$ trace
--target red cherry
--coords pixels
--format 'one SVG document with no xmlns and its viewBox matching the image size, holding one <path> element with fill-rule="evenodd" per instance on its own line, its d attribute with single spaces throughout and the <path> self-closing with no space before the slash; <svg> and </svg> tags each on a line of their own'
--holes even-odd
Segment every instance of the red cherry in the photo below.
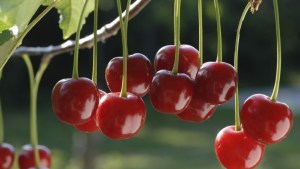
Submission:
<svg viewBox="0 0 300 169">
<path fill-rule="evenodd" d="M 142 99 L 138 96 L 127 92 L 127 97 L 120 97 L 120 93 L 118 92 L 116 93 L 109 93 L 101 98 L 99 106 L 97 110 L 97 122 L 99 127 L 103 134 L 112 139 L 127 139 L 132 137 L 137 134 L 142 127 L 145 121 L 146 115 L 146 108 L 144 103 Z"/>
<path fill-rule="evenodd" d="M 26 169 L 35 168 L 36 165 L 35 164 L 34 152 L 32 146 L 29 144 L 23 146 L 18 158 L 19 168 L 22 169 Z M 50 150 L 46 147 L 42 145 L 39 145 L 38 147 L 40 162 L 40 166 L 44 168 L 51 168 L 51 154 Z"/>
<path fill-rule="evenodd" d="M 195 81 L 196 85 L 196 94 L 198 94 L 205 102 L 213 104 L 223 104 L 231 99 L 234 94 L 236 90 L 238 78 L 237 74 L 234 68 L 230 64 L 223 62 L 207 62 L 202 65 L 197 74 L 196 77 Z"/>
<path fill-rule="evenodd" d="M 162 113 L 173 114 L 177 114 L 184 111 L 188 106 L 192 98 L 193 88 L 191 80 L 186 74 L 182 73 L 178 73 L 177 75 L 173 75 L 171 71 L 165 70 L 161 70 L 156 73 L 156 74 L 153 79 L 151 84 L 150 95 L 150 100 L 152 104 L 156 110 Z"/>
<path fill-rule="evenodd" d="M 74 125 L 75 129 L 76 128 L 80 131 L 90 133 L 94 132 L 99 131 L 99 129 L 96 123 L 96 113 L 94 113 L 90 119 L 85 123 L 80 125 Z M 99 90 L 99 100 L 107 93 L 101 90 Z"/>
<path fill-rule="evenodd" d="M 265 95 L 261 94 L 256 94 L 249 97 L 245 102 L 242 107 L 241 114 L 241 120 L 245 133 L 250 137 L 262 143 L 267 144 L 272 144 L 276 143 L 280 141 L 287 136 L 290 131 L 292 127 L 293 119 L 293 115 L 291 109 L 284 103 L 276 101 L 271 101 L 269 97 Z"/>
<path fill-rule="evenodd" d="M 265 145 L 258 142 L 249 137 L 245 134 L 243 130 L 235 131 L 235 126 L 227 126 L 220 131 L 217 136 L 215 142 L 215 151 L 219 161 L 220 161 L 225 168 L 230 169 L 252 169 L 257 166 L 262 159 L 264 154 L 265 149 Z"/>
<path fill-rule="evenodd" d="M 199 96 L 194 94 L 192 97 L 191 101 L 188 106 L 187 109 L 177 115 L 177 117 L 185 121 L 190 122 L 201 122 L 205 121 L 211 117 L 215 111 L 217 107 L 218 106 L 208 103 L 204 102 Z M 193 83 L 194 88 L 195 87 L 195 83 Z M 191 81 L 194 82 L 194 81 L 195 80 Z"/>
<path fill-rule="evenodd" d="M 147 94 L 150 88 L 150 84 L 153 76 L 153 72 L 152 68 L 151 63 L 148 58 L 144 55 L 139 53 L 134 53 L 136 54 L 130 55 L 128 57 L 128 61 L 127 84 L 127 91 L 134 94 L 139 96 L 142 97 Z M 123 57 L 114 57 L 108 64 L 105 71 L 105 76 L 108 87 L 112 92 L 120 92 L 121 90 L 122 83 L 123 67 Z"/>
<path fill-rule="evenodd" d="M 71 78 L 67 79 L 63 79 L 56 83 L 53 89 L 52 94 L 52 105 L 55 113 L 58 118 L 62 121 L 68 124 L 75 125 L 83 124 L 89 120 L 95 112 L 97 108 L 99 101 L 99 94 L 97 86 L 94 82 L 87 78 L 81 77 L 82 78 L 75 79 Z"/>
<path fill-rule="evenodd" d="M 12 145 L 6 143 L 2 143 L 1 145 L 0 143 L 0 169 L 11 169 L 14 162 L 15 155 L 14 153 L 14 149 Z"/>
<path fill-rule="evenodd" d="M 200 65 L 199 64 L 199 54 L 198 50 L 193 47 L 189 45 L 180 45 L 179 52 L 179 73 L 184 73 L 194 79 L 195 78 Z M 154 60 L 155 70 L 156 71 L 163 70 L 161 69 L 169 70 L 171 71 L 173 67 L 175 56 L 175 45 L 168 45 L 163 47 L 157 52 L 157 53 Z"/>
</svg>

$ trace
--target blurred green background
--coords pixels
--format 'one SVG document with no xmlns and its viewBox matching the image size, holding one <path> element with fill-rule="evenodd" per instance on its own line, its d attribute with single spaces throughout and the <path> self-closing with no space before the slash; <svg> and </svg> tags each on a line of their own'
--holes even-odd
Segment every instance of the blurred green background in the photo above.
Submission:
<svg viewBox="0 0 300 169">
<path fill-rule="evenodd" d="M 71 76 L 72 66 L 72 52 L 57 57 L 52 61 L 41 82 L 38 104 L 39 143 L 51 148 L 53 155 L 53 169 L 183 169 L 215 169 L 222 168 L 218 162 L 214 152 L 214 140 L 217 133 L 224 127 L 234 123 L 234 114 L 232 102 L 218 108 L 213 117 L 206 122 L 199 124 L 188 123 L 181 121 L 174 116 L 160 114 L 153 109 L 146 95 L 144 99 L 148 107 L 146 124 L 138 135 L 133 139 L 122 141 L 113 141 L 106 138 L 101 133 L 89 134 L 79 133 L 71 126 L 61 123 L 55 116 L 52 110 L 50 98 L 52 88 L 58 80 Z M 283 62 L 282 79 L 279 100 L 285 102 L 293 109 L 295 116 L 293 129 L 288 137 L 278 144 L 267 147 L 265 156 L 258 168 L 263 169 L 298 169 L 300 165 L 299 127 L 300 97 L 300 71 L 299 67 L 300 17 L 299 9 L 300 1 L 279 1 L 281 20 L 281 25 L 283 56 Z M 263 1 L 259 11 L 253 15 L 249 13 L 244 23 L 241 35 L 240 48 L 239 83 L 240 81 L 241 102 L 252 94 L 261 92 L 270 96 L 275 77 L 276 61 L 276 45 L 273 8 L 271 1 Z M 22 59 L 18 58 L 11 58 L 4 70 L 4 75 L 0 85 L 0 89 L 5 121 L 6 142 L 13 144 L 18 152 L 22 145 L 29 143 L 29 85 L 27 71 Z M 130 22 L 128 36 L 129 53 L 144 53 L 152 62 L 156 52 L 160 47 L 173 43 L 173 0 L 157 1 L 151 2 L 141 13 Z M 233 56 L 236 30 L 238 21 L 247 1 L 220 0 L 223 41 L 223 60 L 233 64 Z M 58 27 L 58 21 L 59 17 L 56 11 L 52 11 L 30 32 L 23 42 L 23 46 L 45 46 L 63 43 L 62 34 Z M 198 48 L 197 0 L 183 0 L 182 4 L 181 33 L 181 42 Z M 204 61 L 214 61 L 216 57 L 217 42 L 216 35 L 216 27 L 213 1 L 203 1 L 204 15 Z M 104 72 L 105 67 L 111 58 L 122 54 L 121 38 L 119 34 L 99 44 L 99 70 L 98 74 L 99 88 L 108 91 L 105 83 Z M 117 15 L 115 2 L 111 0 L 100 0 L 100 14 L 99 22 L 101 26 L 113 20 Z M 80 75 L 91 77 L 92 57 L 92 50 L 87 49 L 80 52 Z M 92 14 L 83 29 L 82 36 L 92 33 Z M 41 57 L 32 57 L 32 61 L 37 69 Z"/>
</svg>

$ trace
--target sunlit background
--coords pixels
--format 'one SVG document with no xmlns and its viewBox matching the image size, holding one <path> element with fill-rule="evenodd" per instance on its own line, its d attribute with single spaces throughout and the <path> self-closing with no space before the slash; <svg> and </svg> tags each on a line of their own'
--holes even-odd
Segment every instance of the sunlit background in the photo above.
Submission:
<svg viewBox="0 0 300 169">
<path fill-rule="evenodd" d="M 71 77 L 72 67 L 72 53 L 54 57 L 41 82 L 38 103 L 39 142 L 52 150 L 52 169 L 215 169 L 222 168 L 215 155 L 214 148 L 214 140 L 216 135 L 223 127 L 234 124 L 234 114 L 232 101 L 218 108 L 213 117 L 203 123 L 197 124 L 184 122 L 173 116 L 160 114 L 153 109 L 147 96 L 143 98 L 147 104 L 147 115 L 146 124 L 137 136 L 132 139 L 123 141 L 114 141 L 107 138 L 100 133 L 90 134 L 80 133 L 71 126 L 61 123 L 55 116 L 52 110 L 50 98 L 52 89 L 55 83 L 62 78 Z M 299 127 L 300 97 L 300 63 L 299 59 L 300 25 L 299 1 L 279 1 L 280 8 L 283 57 L 281 87 L 278 100 L 287 103 L 292 109 L 295 116 L 293 129 L 288 137 L 278 144 L 267 147 L 265 156 L 258 169 L 300 169 Z M 254 14 L 248 14 L 242 29 L 240 45 L 240 62 L 239 69 L 240 99 L 241 103 L 252 94 L 259 93 L 271 95 L 275 77 L 276 61 L 276 42 L 272 1 L 263 1 L 260 10 Z M 19 151 L 22 145 L 29 143 L 29 85 L 27 71 L 22 59 L 16 57 L 10 59 L 4 70 L 3 78 L 0 83 L 1 96 L 4 113 L 6 141 L 12 144 Z M 137 52 L 145 54 L 152 61 L 158 49 L 164 45 L 173 44 L 173 0 L 154 0 L 136 17 L 129 24 L 128 42 L 130 55 Z M 238 21 L 247 1 L 227 0 L 220 2 L 223 39 L 223 61 L 233 64 L 233 58 L 235 37 Z M 58 27 L 59 16 L 56 11 L 52 11 L 36 26 L 24 40 L 23 45 L 28 46 L 45 46 L 63 43 L 62 34 Z M 181 42 L 198 48 L 197 0 L 183 0 L 182 4 L 181 31 Z M 217 42 L 216 35 L 216 25 L 213 1 L 203 1 L 204 15 L 204 61 L 214 61 L 216 57 Z M 121 38 L 119 34 L 99 44 L 99 69 L 98 76 L 99 88 L 108 92 L 104 76 L 104 70 L 106 65 L 112 57 L 122 56 Z M 109 0 L 100 0 L 99 27 L 113 20 L 117 15 L 115 1 Z M 80 65 L 79 72 L 81 76 L 91 77 L 92 65 L 92 50 L 88 49 L 80 52 Z M 92 33 L 93 16 L 90 15 L 81 35 L 85 36 Z M 35 67 L 39 65 L 40 57 L 32 57 Z"/>
</svg>

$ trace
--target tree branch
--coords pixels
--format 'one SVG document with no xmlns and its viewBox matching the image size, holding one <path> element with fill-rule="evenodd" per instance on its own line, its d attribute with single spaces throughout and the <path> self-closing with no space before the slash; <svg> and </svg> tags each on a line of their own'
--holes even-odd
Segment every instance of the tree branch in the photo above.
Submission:
<svg viewBox="0 0 300 169">
<path fill-rule="evenodd" d="M 28 47 L 22 46 L 16 49 L 16 50 L 13 55 L 14 56 L 20 56 L 24 54 L 27 54 L 31 56 L 35 56 L 40 55 L 44 56 L 43 61 L 47 61 L 48 62 L 55 56 L 75 50 L 74 49 L 75 45 L 75 41 L 71 40 L 69 40 L 59 45 L 53 46 L 53 45 L 46 47 Z M 115 18 L 112 22 L 105 25 L 97 31 L 97 40 L 100 41 L 104 41 L 112 36 L 116 35 L 118 32 L 120 28 L 120 22 L 119 17 Z M 136 0 L 132 5 L 131 3 L 129 14 L 129 19 L 131 19 L 135 17 L 143 8 L 149 4 L 151 0 Z M 94 37 L 93 34 L 91 34 L 79 40 L 80 49 L 90 48 L 93 47 L 93 41 Z M 125 17 L 125 12 L 123 12 L 123 17 Z"/>
</svg>

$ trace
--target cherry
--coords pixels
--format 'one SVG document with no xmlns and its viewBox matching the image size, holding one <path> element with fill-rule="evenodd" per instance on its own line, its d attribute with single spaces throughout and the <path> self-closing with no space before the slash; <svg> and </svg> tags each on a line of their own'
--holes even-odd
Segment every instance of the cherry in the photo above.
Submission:
<svg viewBox="0 0 300 169">
<path fill-rule="evenodd" d="M 4 143 L 0 144 L 0 169 L 11 169 L 14 162 L 15 154 L 14 155 L 14 150 L 13 146 L 7 143 Z"/>
<path fill-rule="evenodd" d="M 131 93 L 127 92 L 127 97 L 120 97 L 120 93 L 119 92 L 115 93 L 109 93 L 101 98 L 99 106 L 97 110 L 97 124 L 104 135 L 112 139 L 127 139 L 132 137 L 137 134 L 144 124 L 146 116 L 146 108 L 144 103 L 142 99 L 138 96 Z"/>
<path fill-rule="evenodd" d="M 220 131 L 217 136 L 215 142 L 215 151 L 219 161 L 220 161 L 225 168 L 230 169 L 252 169 L 259 164 L 263 157 L 265 149 L 265 145 L 260 143 L 249 137 L 245 134 L 243 130 L 237 131 L 235 130 L 235 126 L 227 126 Z"/>
<path fill-rule="evenodd" d="M 78 129 L 80 131 L 90 133 L 94 132 L 99 131 L 99 129 L 97 125 L 96 124 L 96 113 L 94 113 L 90 119 L 85 123 L 80 125 L 75 125 L 74 127 Z M 101 90 L 99 90 L 99 100 L 107 93 Z"/>
<path fill-rule="evenodd" d="M 134 53 L 136 54 L 130 55 L 128 56 L 128 60 L 127 83 L 127 91 L 134 94 L 139 96 L 142 97 L 147 94 L 150 88 L 150 84 L 153 76 L 153 72 L 152 68 L 151 63 L 148 58 L 144 55 L 139 53 Z M 107 84 L 111 92 L 120 92 L 121 90 L 122 83 L 123 67 L 123 57 L 114 57 L 108 64 L 105 71 L 105 76 Z"/>
<path fill-rule="evenodd" d="M 35 168 L 36 165 L 35 164 L 34 151 L 31 145 L 29 144 L 23 146 L 18 158 L 19 168 L 22 169 L 26 169 Z M 38 145 L 39 156 L 40 160 L 40 167 L 43 168 L 51 168 L 51 153 L 49 149 L 45 146 L 41 145 Z"/>
<path fill-rule="evenodd" d="M 195 79 L 196 87 L 196 94 L 198 94 L 205 102 L 213 104 L 223 104 L 231 99 L 234 94 L 236 90 L 238 78 L 237 74 L 234 68 L 230 64 L 223 62 L 207 62 L 202 65 L 197 74 Z"/>
<path fill-rule="evenodd" d="M 293 115 L 291 109 L 284 103 L 279 102 L 270 100 L 270 97 L 262 94 L 256 94 L 249 97 L 245 102 L 242 107 L 241 114 L 241 120 L 245 133 L 250 137 L 262 143 L 267 144 L 272 144 L 276 143 L 280 141 L 287 136 L 292 127 L 293 119 Z"/>
<path fill-rule="evenodd" d="M 178 73 L 177 75 L 173 75 L 171 71 L 165 70 L 161 70 L 156 73 L 156 74 L 153 79 L 151 84 L 150 95 L 150 100 L 152 104 L 156 110 L 162 113 L 173 114 L 177 114 L 184 111 L 188 106 L 192 98 L 193 88 L 191 80 L 186 74 L 182 73 Z"/>
<path fill-rule="evenodd" d="M 200 65 L 199 64 L 199 54 L 198 50 L 193 47 L 192 46 L 183 44 L 184 45 L 180 45 L 179 50 L 179 73 L 184 73 L 194 79 L 195 78 Z M 168 45 L 163 47 L 157 52 L 157 53 L 154 60 L 155 70 L 156 71 L 163 70 L 161 69 L 169 70 L 171 71 L 173 67 L 175 56 L 175 45 Z"/>
<path fill-rule="evenodd" d="M 192 122 L 202 122 L 210 118 L 216 110 L 217 106 L 209 103 L 204 102 L 200 96 L 194 94 L 192 97 L 191 101 L 188 106 L 187 109 L 177 115 L 177 117 L 185 121 Z M 193 83 L 194 88 L 195 87 L 195 83 Z M 194 80 L 191 81 L 194 82 Z"/>
<path fill-rule="evenodd" d="M 55 113 L 58 118 L 62 121 L 68 124 L 75 125 L 83 124 L 89 120 L 95 112 L 97 108 L 99 101 L 99 94 L 97 86 L 94 82 L 87 78 L 81 77 L 82 78 L 72 79 L 74 78 L 63 79 L 56 83 L 53 89 L 52 94 L 52 105 Z"/>
</svg>

